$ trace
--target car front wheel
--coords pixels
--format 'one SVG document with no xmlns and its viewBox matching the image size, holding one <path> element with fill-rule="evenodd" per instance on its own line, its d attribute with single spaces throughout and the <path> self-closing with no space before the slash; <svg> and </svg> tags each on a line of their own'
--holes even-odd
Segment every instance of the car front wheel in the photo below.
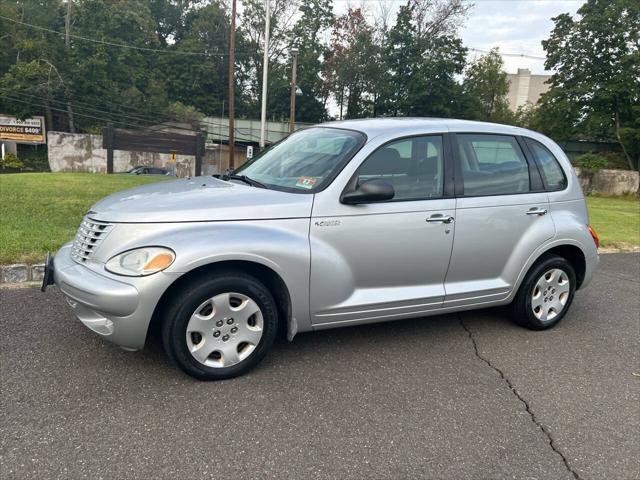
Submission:
<svg viewBox="0 0 640 480">
<path fill-rule="evenodd" d="M 202 380 L 213 380 L 229 378 L 243 374 L 255 366 L 271 348 L 277 332 L 277 311 L 274 299 L 267 288 L 255 278 L 241 272 L 231 271 L 218 274 L 211 278 L 196 278 L 174 296 L 175 300 L 165 314 L 162 331 L 163 345 L 170 359 L 189 375 Z"/>
</svg>

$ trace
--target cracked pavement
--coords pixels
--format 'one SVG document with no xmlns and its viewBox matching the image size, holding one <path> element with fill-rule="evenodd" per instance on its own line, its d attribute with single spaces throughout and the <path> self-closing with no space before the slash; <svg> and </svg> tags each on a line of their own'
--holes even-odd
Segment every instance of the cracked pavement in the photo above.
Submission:
<svg viewBox="0 0 640 480">
<path fill-rule="evenodd" d="M 0 289 L 0 399 L 0 476 L 3 480 L 31 478 L 236 478 L 350 478 L 561 479 L 640 478 L 640 352 L 640 254 L 634 254 L 602 255 L 600 269 L 590 287 L 577 293 L 572 309 L 556 329 L 534 333 L 511 324 L 498 309 L 301 334 L 290 344 L 280 341 L 258 369 L 243 377 L 218 383 L 204 383 L 189 379 L 169 364 L 163 353 L 155 347 L 130 354 L 101 340 L 76 321 L 56 288 L 44 294 L 32 289 Z"/>
</svg>

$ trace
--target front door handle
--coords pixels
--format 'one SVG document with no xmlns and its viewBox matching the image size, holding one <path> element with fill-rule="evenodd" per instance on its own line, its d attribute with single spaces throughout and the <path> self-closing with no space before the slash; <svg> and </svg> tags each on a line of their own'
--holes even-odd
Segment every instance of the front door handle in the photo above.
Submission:
<svg viewBox="0 0 640 480">
<path fill-rule="evenodd" d="M 434 214 L 426 219 L 427 222 L 432 223 L 440 223 L 449 224 L 453 222 L 454 221 L 454 217 L 446 215 L 438 214 Z"/>
<path fill-rule="evenodd" d="M 541 216 L 546 214 L 547 213 L 547 209 L 543 209 L 538 207 L 535 207 L 526 212 L 527 215 L 536 215 Z"/>
</svg>

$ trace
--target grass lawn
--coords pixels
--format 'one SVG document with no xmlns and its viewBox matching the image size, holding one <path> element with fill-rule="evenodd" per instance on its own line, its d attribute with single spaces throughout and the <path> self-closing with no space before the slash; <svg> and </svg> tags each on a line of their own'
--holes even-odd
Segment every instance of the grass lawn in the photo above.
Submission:
<svg viewBox="0 0 640 480">
<path fill-rule="evenodd" d="M 586 197 L 590 216 L 590 222 L 598 234 L 603 247 L 621 248 L 625 249 L 640 246 L 640 199 L 634 196 L 614 197 L 593 197 Z"/>
<path fill-rule="evenodd" d="M 62 173 L 34 173 L 0 175 L 0 264 L 17 263 L 41 263 L 47 250 L 55 251 L 64 243 L 72 239 L 84 214 L 93 203 L 110 193 L 143 184 L 164 180 L 164 177 L 140 177 L 136 176 Z M 640 246 L 640 200 L 636 197 L 589 197 L 587 201 L 589 207 L 591 222 L 600 236 L 602 246 L 624 248 Z"/>
<path fill-rule="evenodd" d="M 83 216 L 92 204 L 108 194 L 139 185 L 164 180 L 165 177 L 152 177 L 75 173 L 26 173 L 0 175 L 0 264 L 19 263 L 41 263 L 47 250 L 54 252 L 62 245 L 73 238 Z"/>
</svg>

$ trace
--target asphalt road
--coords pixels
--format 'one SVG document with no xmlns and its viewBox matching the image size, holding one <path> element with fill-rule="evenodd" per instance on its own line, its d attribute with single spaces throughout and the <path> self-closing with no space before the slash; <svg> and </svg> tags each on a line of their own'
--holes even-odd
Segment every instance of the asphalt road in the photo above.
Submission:
<svg viewBox="0 0 640 480">
<path fill-rule="evenodd" d="M 101 340 L 76 321 L 55 288 L 44 294 L 32 289 L 0 290 L 1 365 L 0 476 L 3 480 L 33 478 L 310 478 L 599 479 L 640 479 L 640 255 L 636 254 L 602 255 L 601 267 L 591 286 L 577 294 L 572 310 L 559 326 L 547 332 L 531 332 L 511 324 L 498 309 L 299 335 L 292 344 L 280 342 L 259 368 L 242 378 L 208 384 L 190 379 L 171 366 L 158 348 L 130 354 Z"/>
</svg>

